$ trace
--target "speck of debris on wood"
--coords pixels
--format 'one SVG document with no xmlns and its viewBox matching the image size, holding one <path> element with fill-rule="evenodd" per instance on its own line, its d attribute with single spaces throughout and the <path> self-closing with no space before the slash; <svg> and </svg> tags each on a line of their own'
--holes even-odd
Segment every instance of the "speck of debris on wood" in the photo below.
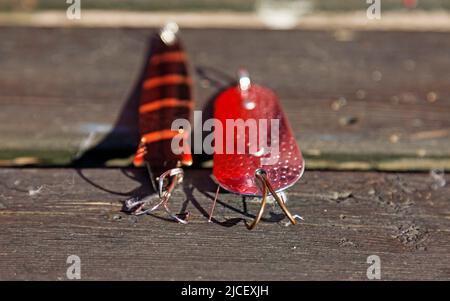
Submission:
<svg viewBox="0 0 450 301">
<path fill-rule="evenodd" d="M 346 215 L 342 214 L 339 215 L 341 216 L 339 216 L 341 220 L 342 220 L 346 219 Z"/>
<path fill-rule="evenodd" d="M 112 216 L 112 219 L 116 221 L 123 219 L 122 218 L 122 216 L 118 214 L 116 214 Z"/>
<path fill-rule="evenodd" d="M 416 225 L 412 224 L 413 225 L 400 225 L 397 229 L 398 233 L 392 237 L 397 239 L 404 245 L 408 247 L 414 247 L 419 250 L 426 250 L 426 247 L 424 243 L 428 236 L 428 231 Z"/>
<path fill-rule="evenodd" d="M 331 107 L 333 111 L 338 111 L 347 104 L 347 102 L 346 98 L 342 97 L 339 98 L 339 99 L 332 102 Z"/>
<path fill-rule="evenodd" d="M 30 189 L 28 192 L 29 196 L 34 196 L 40 193 L 42 190 L 44 186 L 42 185 L 35 189 Z"/>
<path fill-rule="evenodd" d="M 332 192 L 330 195 L 330 199 L 336 201 L 344 200 L 351 197 L 353 192 L 351 191 L 343 191 L 341 192 Z"/>
<path fill-rule="evenodd" d="M 102 217 L 106 220 L 119 221 L 123 218 L 122 217 L 120 214 L 105 212 L 103 212 Z"/>
<path fill-rule="evenodd" d="M 416 154 L 417 156 L 422 158 L 426 156 L 427 152 L 425 149 L 418 149 L 416 152 Z"/>
<path fill-rule="evenodd" d="M 442 169 L 434 169 L 430 171 L 430 176 L 433 182 L 432 181 L 431 187 L 433 190 L 437 190 L 445 186 L 446 185 L 445 174 L 444 170 Z"/>
<path fill-rule="evenodd" d="M 397 143 L 399 141 L 400 137 L 398 134 L 391 134 L 389 138 L 389 141 L 392 143 Z"/>
<path fill-rule="evenodd" d="M 354 116 L 344 116 L 340 118 L 339 119 L 339 124 L 342 126 L 346 126 L 356 124 L 358 122 L 358 118 Z"/>
<path fill-rule="evenodd" d="M 438 100 L 438 96 L 436 92 L 431 91 L 431 93 L 430 91 L 427 95 L 427 101 L 431 103 L 433 103 L 437 101 Z"/>
<path fill-rule="evenodd" d="M 356 247 L 356 244 L 347 238 L 346 239 L 345 237 L 340 239 L 338 245 L 341 247 Z"/>
</svg>

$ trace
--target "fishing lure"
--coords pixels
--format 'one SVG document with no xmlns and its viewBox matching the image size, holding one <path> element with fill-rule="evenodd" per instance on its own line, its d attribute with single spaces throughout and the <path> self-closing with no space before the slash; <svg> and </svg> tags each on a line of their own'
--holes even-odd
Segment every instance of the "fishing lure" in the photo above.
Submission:
<svg viewBox="0 0 450 301">
<path fill-rule="evenodd" d="M 247 71 L 241 69 L 238 84 L 226 90 L 217 97 L 215 104 L 214 116 L 217 124 L 215 132 L 215 150 L 213 158 L 213 174 L 219 185 L 211 212 L 210 219 L 216 203 L 219 187 L 234 193 L 246 196 L 255 196 L 262 197 L 260 208 L 253 223 L 247 225 L 249 229 L 253 229 L 259 222 L 263 214 L 269 192 L 287 216 L 292 224 L 296 224 L 296 218 L 303 219 L 299 216 L 291 214 L 286 206 L 284 198 L 278 194 L 293 185 L 302 177 L 305 165 L 304 159 L 293 135 L 291 128 L 276 96 L 271 90 L 262 86 L 251 84 L 250 78 Z M 217 126 L 223 127 L 223 131 L 217 131 Z"/>
<path fill-rule="evenodd" d="M 188 166 L 192 164 L 192 157 L 188 145 L 181 145 L 183 149 L 179 152 L 173 152 L 171 145 L 172 138 L 178 135 L 189 135 L 188 131 L 183 129 L 173 130 L 171 126 L 173 121 L 180 118 L 189 120 L 193 106 L 192 93 L 192 82 L 188 72 L 187 57 L 177 33 L 178 29 L 177 23 L 169 23 L 152 39 L 152 48 L 147 63 L 147 70 L 142 84 L 139 108 L 139 127 L 141 139 L 133 162 L 135 166 L 146 166 L 149 173 L 151 185 L 158 194 L 159 200 L 156 205 L 148 209 L 143 208 L 150 203 L 151 196 L 142 199 L 132 198 L 125 201 L 124 210 L 139 215 L 151 212 L 162 206 L 169 215 L 178 222 L 183 223 L 187 222 L 171 212 L 168 206 L 168 201 L 175 186 L 183 180 L 183 171 L 182 166 Z"/>
</svg>

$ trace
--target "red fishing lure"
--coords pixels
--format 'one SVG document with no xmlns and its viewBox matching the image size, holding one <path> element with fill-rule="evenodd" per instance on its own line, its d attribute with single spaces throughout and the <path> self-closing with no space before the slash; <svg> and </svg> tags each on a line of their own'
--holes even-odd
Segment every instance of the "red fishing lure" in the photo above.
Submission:
<svg viewBox="0 0 450 301">
<path fill-rule="evenodd" d="M 295 217 L 290 214 L 285 205 L 285 201 L 280 198 L 277 193 L 287 189 L 300 179 L 304 170 L 304 160 L 286 117 L 275 94 L 270 90 L 264 87 L 250 83 L 250 79 L 246 71 L 241 71 L 238 85 L 231 87 L 219 95 L 215 104 L 214 116 L 218 126 L 223 127 L 222 131 L 215 130 L 215 147 L 213 173 L 219 185 L 230 192 L 248 196 L 263 196 L 262 206 L 256 220 L 249 228 L 253 228 L 259 221 L 263 212 L 267 193 L 271 193 L 293 224 L 295 224 Z"/>
</svg>

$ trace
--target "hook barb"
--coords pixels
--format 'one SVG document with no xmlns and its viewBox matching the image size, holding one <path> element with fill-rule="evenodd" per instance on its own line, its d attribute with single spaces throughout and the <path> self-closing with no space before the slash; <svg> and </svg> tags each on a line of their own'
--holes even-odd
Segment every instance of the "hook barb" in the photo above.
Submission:
<svg viewBox="0 0 450 301">
<path fill-rule="evenodd" d="M 250 230 L 254 229 L 257 224 L 259 223 L 264 212 L 265 207 L 267 199 L 268 191 L 270 192 L 290 221 L 293 225 L 297 224 L 296 219 L 304 220 L 301 216 L 297 215 L 292 215 L 288 209 L 283 198 L 278 195 L 271 184 L 267 177 L 267 173 L 262 169 L 258 169 L 255 174 L 255 177 L 261 182 L 263 191 L 262 195 L 262 199 L 260 208 L 256 217 L 252 224 L 251 224 L 246 227 Z"/>
</svg>

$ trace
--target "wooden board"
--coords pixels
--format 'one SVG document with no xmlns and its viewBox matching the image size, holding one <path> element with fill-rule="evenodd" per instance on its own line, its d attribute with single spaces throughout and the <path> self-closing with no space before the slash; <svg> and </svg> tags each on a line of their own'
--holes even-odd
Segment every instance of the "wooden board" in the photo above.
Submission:
<svg viewBox="0 0 450 301">
<path fill-rule="evenodd" d="M 204 111 L 209 119 L 214 96 L 233 81 L 236 70 L 242 66 L 248 68 L 254 81 L 272 88 L 280 97 L 307 160 L 307 168 L 334 169 L 425 170 L 433 168 L 450 168 L 450 105 L 448 88 L 450 61 L 447 50 L 450 42 L 447 33 L 324 31 L 286 31 L 205 29 L 201 30 L 183 30 L 182 35 L 192 62 L 196 86 L 196 108 Z M 119 157 L 126 157 L 134 151 L 136 140 L 136 104 L 140 76 L 147 47 L 147 37 L 153 30 L 118 28 L 21 28 L 1 27 L 0 32 L 0 107 L 0 165 L 47 164 L 67 164 L 90 148 L 98 146 L 107 154 L 90 161 L 90 165 Z M 109 165 L 122 165 L 128 162 L 114 160 Z"/>
<path fill-rule="evenodd" d="M 81 279 L 136 280 L 286 280 L 342 279 L 365 280 L 368 266 L 366 260 L 369 255 L 378 255 L 381 260 L 381 279 L 450 279 L 450 198 L 450 185 L 438 188 L 427 173 L 321 172 L 307 172 L 299 183 L 289 191 L 289 205 L 292 211 L 303 216 L 306 220 L 295 226 L 285 226 L 286 220 L 276 212 L 272 215 L 266 214 L 262 223 L 253 231 L 247 231 L 241 219 L 250 220 L 258 205 L 249 199 L 246 210 L 240 197 L 224 193 L 220 194 L 214 222 L 208 223 L 206 217 L 211 205 L 216 186 L 209 180 L 210 170 L 188 170 L 183 186 L 178 187 L 170 204 L 175 211 L 189 210 L 191 218 L 189 225 L 182 225 L 164 220 L 165 215 L 158 211 L 155 216 L 132 217 L 120 212 L 121 201 L 129 195 L 143 195 L 149 192 L 145 171 L 133 169 L 5 169 L 0 169 L 0 280 L 49 280 L 66 279 L 67 257 L 72 254 L 81 257 Z"/>
</svg>

